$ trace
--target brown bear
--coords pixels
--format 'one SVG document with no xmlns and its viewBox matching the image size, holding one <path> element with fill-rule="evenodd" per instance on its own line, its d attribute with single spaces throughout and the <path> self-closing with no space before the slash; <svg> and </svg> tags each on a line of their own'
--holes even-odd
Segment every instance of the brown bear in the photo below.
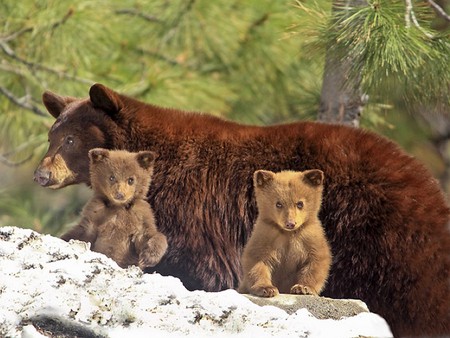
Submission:
<svg viewBox="0 0 450 338">
<path fill-rule="evenodd" d="M 155 266 L 161 259 L 167 248 L 167 241 L 165 236 L 157 230 L 153 213 L 151 207 L 145 199 L 148 192 L 152 174 L 155 154 L 149 151 L 141 151 L 137 153 L 133 153 L 121 150 L 111 151 L 105 149 L 97 148 L 89 151 L 90 163 L 90 180 L 94 195 L 83 208 L 81 222 L 64 234 L 61 238 L 67 241 L 74 239 L 91 242 L 91 250 L 102 253 L 116 261 L 123 269 L 134 264 L 142 269 Z"/>
<path fill-rule="evenodd" d="M 282 293 L 317 295 L 321 292 L 328 276 L 331 262 L 331 251 L 318 216 L 322 200 L 324 173 L 319 170 L 308 170 L 303 172 L 285 171 L 274 173 L 270 171 L 259 170 L 254 173 L 254 185 L 258 214 L 254 228 L 249 240 L 245 247 L 241 258 L 243 275 L 239 288 L 239 292 L 252 294 L 263 297 L 272 297 Z"/>
<path fill-rule="evenodd" d="M 91 86 L 88 98 L 63 97 L 48 91 L 43 94 L 43 103 L 56 120 L 49 132 L 49 148 L 35 172 L 35 180 L 42 186 L 57 189 L 71 184 L 90 183 L 88 150 L 97 147 L 132 151 L 151 150 L 158 153 L 148 199 L 155 213 L 159 230 L 166 235 L 170 245 L 166 254 L 154 269 L 160 273 L 179 277 L 188 288 L 214 291 L 237 287 L 240 273 L 240 256 L 251 232 L 257 213 L 252 181 L 253 172 L 261 168 L 276 172 L 284 170 L 302 171 L 315 168 L 326 173 L 322 206 L 319 216 L 332 249 L 333 261 L 328 281 L 321 295 L 337 298 L 355 298 L 363 300 L 370 310 L 384 316 L 397 336 L 450 334 L 450 285 L 449 281 L 450 255 L 449 207 L 438 183 L 421 163 L 407 154 L 391 141 L 363 129 L 312 122 L 300 122 L 269 126 L 247 126 L 213 116 L 157 107 L 120 94 L 100 84 Z"/>
</svg>

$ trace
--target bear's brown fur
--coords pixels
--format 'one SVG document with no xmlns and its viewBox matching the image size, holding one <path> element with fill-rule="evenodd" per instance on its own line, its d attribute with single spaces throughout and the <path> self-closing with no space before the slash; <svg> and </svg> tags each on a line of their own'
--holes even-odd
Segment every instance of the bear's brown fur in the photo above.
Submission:
<svg viewBox="0 0 450 338">
<path fill-rule="evenodd" d="M 161 259 L 167 248 L 167 241 L 165 236 L 157 230 L 154 216 L 149 204 L 145 199 L 149 189 L 155 156 L 153 152 L 147 151 L 132 153 L 125 151 L 111 151 L 104 149 L 97 148 L 89 151 L 90 163 L 90 177 L 94 195 L 83 209 L 81 222 L 64 234 L 61 238 L 67 241 L 74 239 L 91 242 L 91 250 L 102 253 L 111 258 L 124 268 L 133 265 L 139 266 L 143 269 L 155 266 Z"/>
<path fill-rule="evenodd" d="M 252 181 L 253 172 L 262 168 L 273 171 L 319 169 L 326 174 L 322 206 L 319 216 L 332 249 L 333 261 L 328 281 L 321 295 L 337 298 L 358 298 L 367 303 L 371 311 L 378 313 L 386 319 L 396 335 L 427 335 L 450 334 L 450 285 L 449 281 L 450 253 L 449 211 L 446 200 L 437 182 L 420 162 L 409 156 L 391 141 L 362 129 L 311 122 L 302 122 L 264 127 L 242 125 L 207 115 L 162 108 L 141 102 L 120 94 L 100 84 L 95 84 L 90 88 L 89 98 L 77 99 L 44 92 L 43 103 L 56 120 L 49 132 L 49 149 L 35 173 L 35 180 L 44 187 L 59 188 L 70 184 L 89 183 L 88 164 L 88 150 L 95 147 L 133 151 L 152 150 L 158 153 L 148 199 L 155 213 L 159 228 L 167 237 L 170 245 L 165 256 L 155 268 L 158 272 L 179 277 L 189 289 L 219 290 L 237 287 L 242 249 L 249 236 L 257 214 Z M 59 157 L 58 166 L 53 164 Z"/>
<path fill-rule="evenodd" d="M 240 293 L 251 293 L 258 296 L 267 297 L 276 296 L 279 292 L 284 293 L 318 295 L 323 288 L 329 273 L 331 261 L 331 252 L 318 216 L 321 204 L 324 178 L 323 172 L 319 170 L 308 170 L 303 172 L 285 171 L 274 173 L 270 171 L 259 170 L 254 173 L 254 184 L 258 215 L 254 228 L 249 240 L 244 249 L 241 260 L 243 275 L 239 288 Z"/>
</svg>

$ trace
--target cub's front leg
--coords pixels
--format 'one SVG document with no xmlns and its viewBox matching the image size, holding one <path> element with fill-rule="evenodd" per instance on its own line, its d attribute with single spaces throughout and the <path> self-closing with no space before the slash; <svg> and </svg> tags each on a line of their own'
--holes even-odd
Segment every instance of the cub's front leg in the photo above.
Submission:
<svg viewBox="0 0 450 338">
<path fill-rule="evenodd" d="M 168 247 L 167 239 L 165 235 L 159 232 L 158 232 L 153 236 L 147 240 L 138 248 L 139 258 L 139 267 L 143 270 L 148 267 L 152 267 L 159 263 L 162 258 L 166 252 Z"/>
<path fill-rule="evenodd" d="M 90 242 L 92 246 L 96 240 L 97 234 L 96 229 L 94 225 L 87 219 L 83 218 L 80 223 L 71 228 L 70 230 L 63 234 L 60 238 L 67 242 L 72 239 L 78 240 L 86 242 Z"/>
<path fill-rule="evenodd" d="M 292 287 L 290 291 L 292 294 L 315 295 L 319 295 L 325 285 L 329 272 L 332 259 L 330 247 L 323 235 L 321 239 L 319 236 L 320 242 L 317 238 L 316 248 L 311 255 L 309 259 L 309 263 L 300 270 L 297 274 L 297 283 Z"/>
<path fill-rule="evenodd" d="M 243 289 L 248 289 L 243 292 L 247 291 L 250 293 L 257 296 L 262 297 L 273 297 L 278 295 L 279 293 L 278 289 L 272 284 L 272 275 L 270 267 L 262 261 L 258 261 L 246 274 L 244 277 L 243 285 Z"/>
<path fill-rule="evenodd" d="M 71 239 L 74 239 L 82 241 L 89 242 L 93 245 L 97 237 L 98 228 L 99 224 L 105 220 L 107 216 L 106 210 L 103 202 L 102 202 L 96 198 L 92 198 L 84 207 L 82 213 L 82 218 L 80 223 L 71 228 L 71 229 L 61 236 L 61 239 L 68 241 Z"/>
</svg>

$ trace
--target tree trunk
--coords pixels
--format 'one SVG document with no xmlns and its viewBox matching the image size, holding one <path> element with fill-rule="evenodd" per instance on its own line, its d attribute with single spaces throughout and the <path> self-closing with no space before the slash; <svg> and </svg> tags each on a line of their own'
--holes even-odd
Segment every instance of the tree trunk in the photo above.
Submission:
<svg viewBox="0 0 450 338">
<path fill-rule="evenodd" d="M 360 77 L 350 77 L 349 74 L 353 63 L 352 59 L 348 57 L 344 58 L 338 56 L 333 53 L 333 49 L 329 47 L 326 54 L 323 82 L 321 94 L 320 106 L 318 114 L 318 121 L 329 123 L 333 123 L 344 124 L 358 127 L 361 113 L 364 105 L 364 98 L 360 88 Z M 351 1 L 333 1 L 333 14 L 342 11 L 348 11 L 349 6 L 353 8 L 367 6 L 368 4 L 366 0 L 355 0 Z M 347 80 L 351 78 L 351 83 Z"/>
</svg>

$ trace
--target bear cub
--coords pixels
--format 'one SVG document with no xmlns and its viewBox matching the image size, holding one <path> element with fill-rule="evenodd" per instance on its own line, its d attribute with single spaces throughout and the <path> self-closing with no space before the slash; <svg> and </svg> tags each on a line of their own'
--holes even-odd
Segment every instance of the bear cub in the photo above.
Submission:
<svg viewBox="0 0 450 338">
<path fill-rule="evenodd" d="M 94 195 L 83 208 L 81 222 L 66 233 L 61 238 L 66 241 L 74 239 L 91 243 L 91 250 L 102 253 L 114 260 L 122 269 L 132 265 L 138 266 L 142 269 L 155 266 L 162 258 L 168 247 L 166 236 L 157 230 L 154 216 L 151 207 L 145 199 L 148 191 L 154 166 L 155 154 L 149 151 L 143 151 L 136 153 L 119 150 L 111 151 L 105 149 L 97 148 L 89 151 L 91 184 L 94 191 Z"/>
<path fill-rule="evenodd" d="M 330 247 L 328 243 L 318 215 L 321 206 L 324 177 L 323 171 L 317 170 L 309 170 L 301 172 L 285 171 L 274 173 L 270 171 L 259 170 L 254 173 L 254 185 L 258 214 L 251 237 L 245 247 L 241 258 L 243 273 L 243 277 L 238 291 L 264 297 L 272 297 L 282 293 L 318 295 L 324 287 L 329 271 L 332 259 Z"/>
</svg>

